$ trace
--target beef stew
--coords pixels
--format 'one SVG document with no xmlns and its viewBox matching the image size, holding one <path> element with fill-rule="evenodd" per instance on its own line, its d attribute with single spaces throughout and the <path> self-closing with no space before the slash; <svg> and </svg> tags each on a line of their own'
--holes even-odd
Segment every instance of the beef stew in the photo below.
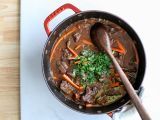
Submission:
<svg viewBox="0 0 160 120">
<path fill-rule="evenodd" d="M 59 36 L 57 42 L 53 45 L 50 57 L 50 61 L 53 80 L 52 82 L 59 88 L 62 94 L 68 99 L 73 101 L 78 104 L 88 107 L 97 107 L 111 104 L 116 101 L 123 97 L 126 93 L 124 86 L 110 59 L 105 53 L 99 51 L 93 44 L 90 38 L 90 29 L 93 24 L 97 22 L 101 22 L 105 25 L 109 32 L 109 36 L 111 40 L 111 43 L 113 54 L 114 55 L 126 74 L 132 84 L 134 84 L 137 75 L 139 60 L 135 46 L 131 38 L 124 29 L 112 22 L 106 20 L 94 18 L 86 19 L 74 23 L 65 29 Z"/>
</svg>

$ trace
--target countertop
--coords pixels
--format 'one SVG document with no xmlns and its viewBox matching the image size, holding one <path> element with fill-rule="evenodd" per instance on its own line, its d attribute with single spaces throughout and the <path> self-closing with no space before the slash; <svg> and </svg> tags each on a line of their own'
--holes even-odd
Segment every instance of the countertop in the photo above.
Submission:
<svg viewBox="0 0 160 120">
<path fill-rule="evenodd" d="M 20 108 L 19 105 L 19 0 L 0 0 L 0 120 L 17 120 L 20 118 L 19 115 Z"/>
</svg>

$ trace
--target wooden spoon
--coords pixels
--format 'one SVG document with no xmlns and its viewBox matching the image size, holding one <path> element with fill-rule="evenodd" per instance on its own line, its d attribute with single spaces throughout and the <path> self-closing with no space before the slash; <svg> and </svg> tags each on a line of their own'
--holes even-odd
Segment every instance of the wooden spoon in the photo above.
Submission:
<svg viewBox="0 0 160 120">
<path fill-rule="evenodd" d="M 91 38 L 93 42 L 99 49 L 103 51 L 107 54 L 108 54 L 112 61 L 116 69 L 119 74 L 122 81 L 130 97 L 133 104 L 134 104 L 142 119 L 143 120 L 151 120 L 151 119 L 141 102 L 141 101 L 135 91 L 133 87 L 125 74 L 117 61 L 113 55 L 112 52 L 110 44 L 110 40 L 109 36 L 105 27 L 102 23 L 94 23 L 96 24 L 92 26 L 90 33 Z"/>
</svg>

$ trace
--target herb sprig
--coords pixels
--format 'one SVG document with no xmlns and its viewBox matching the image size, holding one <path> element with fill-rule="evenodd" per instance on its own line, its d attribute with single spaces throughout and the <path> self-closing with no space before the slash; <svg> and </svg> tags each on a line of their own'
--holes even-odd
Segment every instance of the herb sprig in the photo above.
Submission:
<svg viewBox="0 0 160 120">
<path fill-rule="evenodd" d="M 89 49 L 84 49 L 86 50 L 83 50 L 80 54 L 75 60 L 74 62 L 78 63 L 74 65 L 73 74 L 75 77 L 79 77 L 81 79 L 81 83 L 82 85 L 86 85 L 94 83 L 96 80 L 100 79 L 101 75 L 108 75 L 109 73 L 109 66 L 111 65 L 111 61 L 110 59 L 105 53 L 101 52 L 96 52 Z"/>
</svg>

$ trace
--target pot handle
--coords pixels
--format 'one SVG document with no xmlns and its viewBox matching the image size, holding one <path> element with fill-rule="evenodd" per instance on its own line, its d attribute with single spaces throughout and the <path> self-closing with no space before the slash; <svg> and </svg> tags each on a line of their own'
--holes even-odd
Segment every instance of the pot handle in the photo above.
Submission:
<svg viewBox="0 0 160 120">
<path fill-rule="evenodd" d="M 72 4 L 67 3 L 63 5 L 50 14 L 45 20 L 44 23 L 44 27 L 46 32 L 48 36 L 50 35 L 51 31 L 48 26 L 49 26 L 49 22 L 53 19 L 59 14 L 65 10 L 67 9 L 71 9 L 72 10 L 76 13 L 77 13 L 81 12 L 78 8 L 72 5 Z"/>
</svg>

